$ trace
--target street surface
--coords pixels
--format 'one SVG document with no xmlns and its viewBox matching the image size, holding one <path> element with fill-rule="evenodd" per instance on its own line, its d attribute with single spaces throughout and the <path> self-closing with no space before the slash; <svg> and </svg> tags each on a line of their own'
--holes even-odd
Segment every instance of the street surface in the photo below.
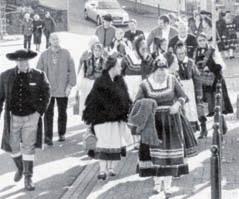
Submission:
<svg viewBox="0 0 239 199">
<path fill-rule="evenodd" d="M 82 135 L 85 128 L 81 121 L 80 117 L 72 114 L 72 109 L 70 104 L 68 111 L 68 123 L 67 138 L 66 142 L 62 143 L 57 142 L 58 138 L 55 125 L 54 142 L 54 147 L 48 147 L 43 151 L 37 151 L 33 181 L 36 183 L 36 191 L 30 193 L 23 190 L 23 181 L 16 183 L 13 182 L 15 167 L 9 155 L 0 150 L 0 157 L 1 161 L 0 168 L 0 199 L 58 199 L 62 198 L 67 199 L 81 198 L 81 195 L 82 187 L 86 187 L 84 193 L 84 199 L 149 199 L 158 198 L 152 194 L 153 182 L 151 178 L 141 179 L 135 173 L 135 166 L 137 157 L 135 152 L 130 152 L 128 157 L 122 161 L 117 169 L 119 175 L 111 181 L 102 182 L 98 182 L 96 178 L 97 172 L 94 170 L 84 177 L 79 188 L 75 183 L 88 168 L 98 169 L 96 161 L 89 159 L 85 154 L 82 145 Z M 211 137 L 199 142 L 199 155 L 193 158 L 189 159 L 191 174 L 176 180 L 173 184 L 174 188 L 173 199 L 209 199 L 210 189 L 209 181 L 210 163 L 209 165 Z M 93 21 L 86 21 L 83 17 L 83 10 L 84 0 L 69 0 L 70 4 L 70 33 L 60 33 L 62 46 L 70 50 L 74 59 L 77 68 L 81 53 L 86 49 L 90 35 L 94 34 L 96 26 Z M 239 157 L 236 149 L 239 148 L 238 132 L 239 128 L 238 122 L 234 116 L 228 116 L 229 126 L 229 132 L 225 139 L 223 152 L 226 160 L 223 164 L 223 186 L 225 199 L 235 199 L 239 198 L 239 184 L 238 167 Z M 227 68 L 224 72 L 232 101 L 235 106 L 237 95 L 239 89 L 238 82 L 239 78 L 238 59 L 234 60 L 226 60 Z M 6 69 L 15 65 L 4 57 L 6 53 L 17 49 L 22 48 L 22 36 L 18 36 L 18 38 L 11 41 L 0 42 L 0 73 Z M 156 17 L 140 15 L 130 11 L 129 13 L 131 18 L 135 18 L 138 22 L 138 27 L 148 33 L 157 23 Z M 74 190 L 74 197 L 63 198 L 68 192 Z M 1 116 L 0 125 L 0 138 L 2 133 L 3 118 Z M 38 57 L 32 61 L 32 65 L 36 64 Z M 42 52 L 45 45 L 43 36 Z M 57 114 L 55 114 L 55 123 L 57 123 Z M 57 3 L 59 0 L 52 0 Z M 74 96 L 74 89 L 71 96 Z M 211 129 L 212 121 L 209 126 Z M 90 194 L 87 198 L 87 193 Z"/>
</svg>

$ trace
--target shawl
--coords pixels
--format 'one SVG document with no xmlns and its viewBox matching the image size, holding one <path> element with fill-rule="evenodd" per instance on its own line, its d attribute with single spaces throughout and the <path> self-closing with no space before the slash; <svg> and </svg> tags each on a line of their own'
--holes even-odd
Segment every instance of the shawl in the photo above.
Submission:
<svg viewBox="0 0 239 199">
<path fill-rule="evenodd" d="M 118 76 L 112 81 L 107 71 L 103 71 L 102 75 L 95 81 L 92 89 L 87 97 L 85 104 L 85 109 L 83 112 L 83 120 L 88 124 L 92 124 L 92 125 L 105 123 L 106 122 L 127 121 L 127 117 L 131 103 L 131 101 L 128 92 L 127 87 L 122 77 L 123 76 Z"/>
<path fill-rule="evenodd" d="M 130 126 L 136 126 L 136 132 L 141 135 L 141 139 L 142 143 L 147 144 L 151 146 L 157 146 L 161 143 L 158 137 L 157 132 L 155 125 L 155 118 L 154 120 L 155 111 L 157 104 L 155 100 L 151 99 L 141 99 L 136 102 L 133 107 L 129 115 L 128 124 Z"/>
</svg>

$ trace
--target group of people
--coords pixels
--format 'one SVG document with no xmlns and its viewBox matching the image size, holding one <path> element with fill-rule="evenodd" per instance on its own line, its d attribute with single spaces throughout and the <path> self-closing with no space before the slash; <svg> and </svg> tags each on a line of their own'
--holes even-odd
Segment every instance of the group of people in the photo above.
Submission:
<svg viewBox="0 0 239 199">
<path fill-rule="evenodd" d="M 211 21 L 201 13 L 200 18 L 201 28 L 199 28 L 196 18 L 185 21 L 185 19 L 174 20 L 174 15 L 163 15 L 158 18 L 158 26 L 146 36 L 143 31 L 137 29 L 137 20 L 131 19 L 129 23 L 129 30 L 125 32 L 121 29 L 111 25 L 112 16 L 108 14 L 103 17 L 103 24 L 98 27 L 95 34 L 89 42 L 89 46 L 82 55 L 76 75 L 74 62 L 69 51 L 61 47 L 56 33 L 50 34 L 50 47 L 40 55 L 36 69 L 29 68 L 28 60 L 35 57 L 36 53 L 30 50 L 20 50 L 7 54 L 8 59 L 16 61 L 17 66 L 2 73 L 0 77 L 0 113 L 5 101 L 4 127 L 2 149 L 11 153 L 17 169 L 14 180 L 18 181 L 25 175 L 25 187 L 27 191 L 35 190 L 32 181 L 35 147 L 42 146 L 42 131 L 44 130 L 46 144 L 52 147 L 54 103 L 57 102 L 58 112 L 58 129 L 59 141 L 65 141 L 68 97 L 73 86 L 77 85 L 77 94 L 80 94 L 80 115 L 88 127 L 88 131 L 97 138 L 95 149 L 87 152 L 89 156 L 99 160 L 100 169 L 98 179 L 103 181 L 109 176 L 116 176 L 115 168 L 122 156 L 127 156 L 127 146 L 131 144 L 138 145 L 138 156 L 137 171 L 141 177 L 153 176 L 155 185 L 153 190 L 160 194 L 170 198 L 172 178 L 181 176 L 189 173 L 187 158 L 197 154 L 197 140 L 195 136 L 195 131 L 200 131 L 199 139 L 207 136 L 207 117 L 214 115 L 216 87 L 217 83 L 222 84 L 222 113 L 225 114 L 233 112 L 222 71 L 225 65 L 217 47 L 212 45 L 209 32 Z M 226 122 L 222 114 L 223 134 L 227 131 Z M 194 23 L 194 32 L 189 24 L 190 20 Z M 204 103 L 208 103 L 208 110 L 205 110 Z M 44 129 L 41 118 L 44 113 Z"/>
<path fill-rule="evenodd" d="M 210 18 L 203 11 L 194 19 L 179 19 L 173 24 L 168 15 L 159 16 L 157 27 L 151 31 L 147 37 L 142 30 L 138 30 L 136 20 L 132 19 L 129 23 L 129 30 L 124 33 L 122 29 L 111 26 L 112 16 L 105 14 L 103 24 L 97 28 L 96 32 L 89 43 L 89 48 L 83 53 L 80 63 L 77 88 L 80 93 L 80 105 L 82 118 L 88 126 L 90 132 L 97 137 L 96 148 L 88 151 L 89 156 L 99 160 L 100 169 L 98 179 L 105 180 L 108 176 L 116 176 L 115 167 L 121 158 L 126 155 L 124 148 L 130 144 L 139 142 L 137 171 L 141 177 L 153 176 L 155 184 L 154 190 L 160 194 L 170 198 L 172 177 L 178 177 L 189 173 L 187 158 L 197 154 L 197 140 L 195 136 L 195 131 L 200 131 L 199 139 L 207 137 L 207 117 L 214 116 L 216 87 L 219 82 L 222 88 L 222 114 L 234 113 L 229 97 L 222 70 L 226 67 L 218 48 L 212 44 L 212 23 Z M 227 126 L 223 115 L 221 117 L 223 134 L 227 133 Z M 196 21 L 200 16 L 200 26 Z"/>
<path fill-rule="evenodd" d="M 234 52 L 236 49 L 238 45 L 238 33 L 239 33 L 238 10 L 236 15 L 234 18 L 230 11 L 227 11 L 223 12 L 224 11 L 217 12 L 216 30 L 217 30 L 216 34 L 216 38 L 218 45 L 219 51 L 224 52 L 224 57 L 227 58 L 233 59 L 235 57 Z M 189 27 L 192 33 L 196 35 L 202 31 L 206 33 L 209 40 L 210 40 L 212 33 L 211 29 L 212 25 L 211 20 L 211 13 L 206 11 L 201 11 L 200 13 L 196 12 L 195 11 L 194 16 L 189 19 Z"/>
<path fill-rule="evenodd" d="M 17 168 L 13 181 L 17 182 L 21 180 L 23 175 L 25 176 L 24 181 L 26 191 L 33 191 L 35 187 L 32 181 L 35 153 L 35 148 L 43 148 L 44 143 L 49 146 L 53 146 L 53 127 L 54 105 L 56 100 L 58 111 L 58 129 L 59 142 L 64 142 L 67 122 L 67 111 L 68 97 L 72 89 L 76 84 L 76 79 L 75 64 L 69 51 L 61 47 L 57 33 L 51 33 L 49 41 L 51 46 L 41 54 L 36 67 L 30 67 L 29 60 L 36 57 L 37 53 L 31 50 L 24 49 L 13 52 L 6 55 L 8 59 L 16 62 L 16 67 L 4 71 L 0 76 L 0 114 L 5 103 L 4 124 L 1 149 L 10 153 L 13 160 Z"/>
<path fill-rule="evenodd" d="M 40 47 L 42 40 L 42 33 L 44 33 L 46 40 L 46 48 L 50 47 L 49 46 L 49 38 L 51 33 L 55 32 L 55 28 L 56 24 L 54 19 L 51 17 L 50 12 L 46 12 L 44 20 L 41 19 L 39 15 L 40 14 L 34 14 L 33 19 L 31 17 L 30 13 L 25 13 L 23 20 L 21 24 L 21 30 L 24 37 L 24 48 L 30 50 L 31 48 L 32 36 L 33 34 L 33 42 L 36 46 L 36 51 L 40 51 Z"/>
</svg>

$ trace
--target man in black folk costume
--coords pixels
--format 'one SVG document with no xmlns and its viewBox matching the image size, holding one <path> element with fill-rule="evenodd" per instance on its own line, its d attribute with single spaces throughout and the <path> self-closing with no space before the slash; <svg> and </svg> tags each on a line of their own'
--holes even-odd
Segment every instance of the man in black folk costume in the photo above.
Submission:
<svg viewBox="0 0 239 199">
<path fill-rule="evenodd" d="M 25 177 L 24 183 L 26 191 L 33 191 L 35 188 L 32 182 L 33 168 L 35 153 L 35 148 L 41 148 L 43 143 L 42 126 L 42 121 L 41 116 L 45 113 L 50 97 L 50 88 L 49 83 L 44 72 L 40 72 L 40 71 L 29 67 L 29 63 L 28 60 L 33 58 L 38 54 L 32 51 L 23 50 L 19 50 L 15 52 L 7 54 L 7 58 L 17 63 L 17 66 L 2 73 L 0 77 L 0 114 L 5 101 L 4 127 L 3 131 L 2 144 L 1 148 L 5 151 L 11 153 L 11 155 L 17 168 L 17 172 L 15 173 L 14 180 L 16 182 L 20 181 L 23 174 Z"/>
</svg>

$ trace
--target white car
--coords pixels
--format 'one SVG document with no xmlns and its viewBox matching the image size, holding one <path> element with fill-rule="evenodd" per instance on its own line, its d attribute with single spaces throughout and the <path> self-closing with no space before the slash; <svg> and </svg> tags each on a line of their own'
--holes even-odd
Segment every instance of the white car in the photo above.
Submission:
<svg viewBox="0 0 239 199">
<path fill-rule="evenodd" d="M 84 14 L 85 19 L 90 19 L 96 22 L 97 25 L 101 25 L 102 23 L 102 17 L 107 14 L 111 14 L 113 18 L 113 22 L 112 20 L 113 25 L 118 26 L 127 26 L 129 21 L 129 16 L 127 12 L 122 8 L 117 0 L 90 0 L 85 3 Z"/>
</svg>

